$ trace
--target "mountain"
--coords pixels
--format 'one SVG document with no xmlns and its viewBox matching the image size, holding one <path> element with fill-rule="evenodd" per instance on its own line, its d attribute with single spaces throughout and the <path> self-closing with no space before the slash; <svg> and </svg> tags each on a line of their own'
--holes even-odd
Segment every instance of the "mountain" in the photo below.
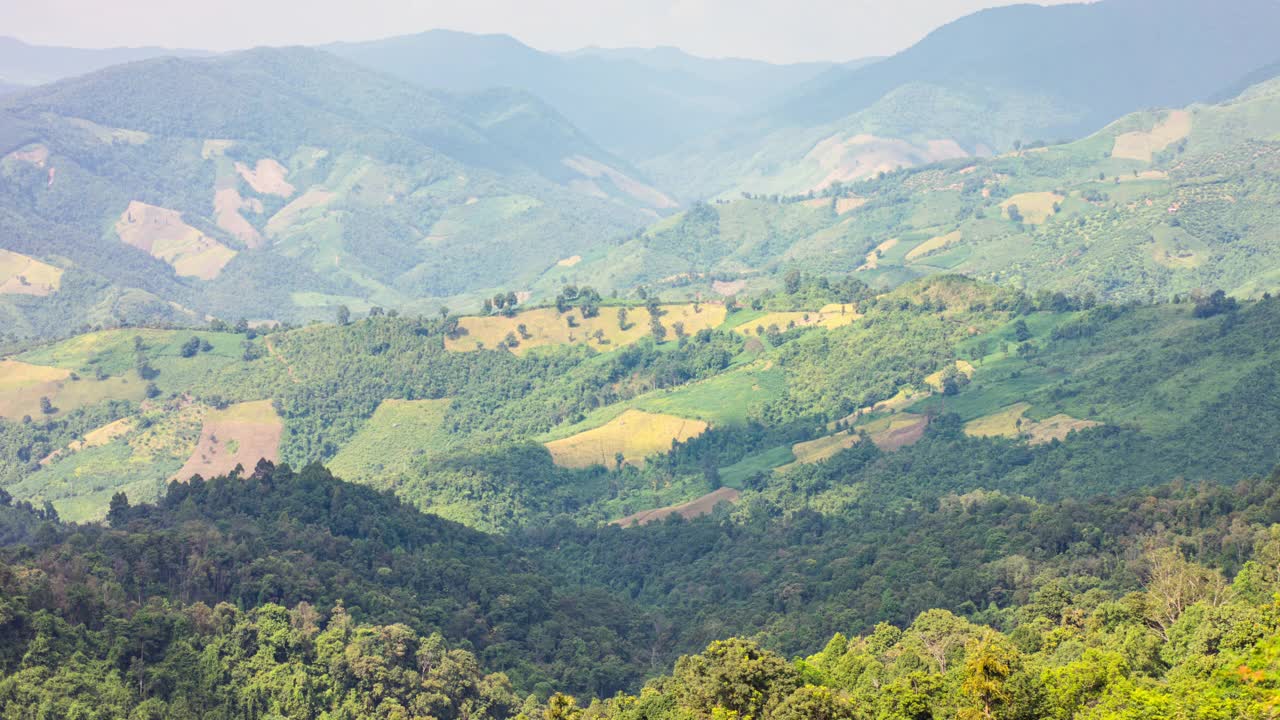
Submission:
<svg viewBox="0 0 1280 720">
<path fill-rule="evenodd" d="M 91 49 L 31 45 L 15 38 L 0 36 L 0 80 L 27 85 L 44 84 L 65 78 L 84 74 L 115 65 L 164 56 L 202 56 L 212 54 L 206 51 L 152 47 L 129 48 Z"/>
<path fill-rule="evenodd" d="M 984 10 L 938 29 L 915 46 L 862 69 L 833 68 L 781 99 L 754 120 L 709 136 L 645 167 L 685 197 L 706 197 L 737 188 L 754 192 L 802 192 L 837 179 L 866 177 L 882 168 L 1006 150 L 1016 141 L 1053 141 L 1091 133 L 1123 114 L 1154 107 L 1176 107 L 1208 99 L 1252 71 L 1276 60 L 1268 29 L 1280 23 L 1280 6 L 1270 0 L 1235 0 L 1209 4 L 1198 0 L 1104 0 L 1095 3 L 1047 6 L 1023 5 Z M 870 142 L 876 140 L 906 142 L 918 157 L 884 157 L 884 149 Z M 804 161 L 831 166 L 827 174 L 787 174 Z M 734 162 L 736 157 L 756 158 L 750 163 Z"/>
<path fill-rule="evenodd" d="M 517 288 L 560 259 L 580 254 L 604 238 L 626 234 L 674 204 L 621 160 L 600 149 L 544 102 L 515 90 L 492 90 L 468 96 L 426 91 L 314 49 L 262 49 L 214 58 L 164 58 L 128 64 L 9 96 L 0 102 L 0 175 L 5 185 L 0 215 L 15 284 L 0 303 L 17 334 L 45 333 L 79 315 L 84 323 L 222 316 L 280 320 L 330 314 L 341 303 L 360 309 L 377 304 L 435 312 L 442 300 Z"/>
<path fill-rule="evenodd" d="M 767 286 L 793 269 L 817 273 L 851 273 L 873 286 L 889 288 L 916 277 L 952 271 L 1021 287 L 1095 294 L 1107 298 L 1140 299 L 1221 288 L 1238 295 L 1254 296 L 1280 288 L 1275 271 L 1280 252 L 1273 239 L 1279 227 L 1276 137 L 1280 130 L 1280 82 L 1272 79 L 1220 104 L 1133 113 L 1076 142 L 1025 148 L 990 158 L 962 158 L 894 172 L 889 164 L 907 164 L 912 156 L 907 142 L 869 141 L 852 145 L 884 163 L 887 174 L 867 180 L 832 184 L 821 192 L 787 196 L 754 196 L 697 205 L 614 247 L 601 247 L 571 268 L 552 267 L 535 287 L 546 295 L 565 283 L 610 287 L 645 285 L 658 291 L 713 297 Z M 830 165 L 793 167 L 795 172 L 830 173 Z"/>
<path fill-rule="evenodd" d="M 753 110 L 831 67 L 823 63 L 776 65 L 750 60 L 713 60 L 694 57 L 673 49 L 637 50 L 586 50 L 564 55 L 540 52 L 504 35 L 478 35 L 438 30 L 370 42 L 329 45 L 328 51 L 427 88 L 469 93 L 496 87 L 514 87 L 530 92 L 561 111 L 572 123 L 607 148 L 635 161 L 670 149 Z"/>
</svg>

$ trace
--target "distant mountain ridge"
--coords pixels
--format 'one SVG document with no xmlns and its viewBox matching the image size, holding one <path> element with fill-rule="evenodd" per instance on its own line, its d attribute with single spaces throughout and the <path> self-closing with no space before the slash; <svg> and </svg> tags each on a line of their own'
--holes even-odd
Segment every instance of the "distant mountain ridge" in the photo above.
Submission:
<svg viewBox="0 0 1280 720">
<path fill-rule="evenodd" d="M 507 35 L 480 35 L 440 30 L 373 41 L 327 45 L 322 49 L 428 88 L 470 92 L 496 87 L 520 87 L 548 102 L 605 147 L 634 160 L 664 151 L 763 106 L 770 98 L 788 90 L 833 66 L 821 63 L 774 65 L 760 61 L 701 59 L 673 49 L 635 50 L 589 49 L 561 55 L 538 51 Z"/>
<path fill-rule="evenodd" d="M 1085 136 L 1124 114 L 1153 107 L 1177 107 L 1209 99 L 1275 59 L 1274 29 L 1280 26 L 1280 4 L 1272 0 L 1227 0 L 1210 3 L 1197 0 L 1104 0 L 1095 3 L 1047 6 L 1019 5 L 984 10 L 937 29 L 916 45 L 892 57 L 859 69 L 833 68 L 779 99 L 754 119 L 700 138 L 669 155 L 644 163 L 649 173 L 687 198 L 706 197 L 740 189 L 755 192 L 803 192 L 821 181 L 827 173 L 793 171 L 802 161 L 846 167 L 845 180 L 856 177 L 854 157 L 805 157 L 825 140 L 837 146 L 862 135 L 909 141 L 921 149 L 931 142 L 954 142 L 971 155 L 1007 150 L 1017 141 L 1055 141 Z M 873 161 L 863 176 L 882 167 Z"/>
<path fill-rule="evenodd" d="M 114 65 L 164 56 L 205 56 L 213 53 L 201 50 L 153 47 L 90 49 L 28 44 L 15 38 L 0 36 L 0 80 L 21 85 L 37 85 L 91 72 Z"/>
</svg>

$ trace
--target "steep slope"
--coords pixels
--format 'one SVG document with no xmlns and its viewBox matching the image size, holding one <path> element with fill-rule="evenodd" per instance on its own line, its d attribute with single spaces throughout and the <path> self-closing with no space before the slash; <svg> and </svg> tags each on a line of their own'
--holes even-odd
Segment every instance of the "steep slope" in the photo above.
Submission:
<svg viewBox="0 0 1280 720">
<path fill-rule="evenodd" d="M 789 90 L 831 66 L 820 64 L 777 66 L 759 62 L 694 58 L 676 50 L 630 51 L 587 50 L 561 56 L 537 51 L 508 36 L 471 34 L 438 30 L 371 42 L 336 44 L 324 48 L 341 56 L 429 88 L 471 92 L 497 87 L 513 87 L 528 91 L 557 108 L 591 137 L 628 159 L 639 160 L 670 149 L 764 104 L 769 98 Z"/>
<path fill-rule="evenodd" d="M 198 56 L 212 54 L 205 51 L 153 47 L 93 49 L 33 45 L 11 37 L 0 37 L 0 79 L 26 85 L 38 85 L 99 70 L 114 65 L 164 56 Z"/>
<path fill-rule="evenodd" d="M 952 142 L 969 155 L 1008 149 L 1016 141 L 1052 141 L 1090 133 L 1118 116 L 1144 108 L 1179 106 L 1206 99 L 1276 58 L 1270 31 L 1280 23 L 1280 6 L 1269 0 L 1234 0 L 1210 4 L 1195 0 L 1104 0 L 1098 3 L 1044 7 L 1025 5 L 985 10 L 939 29 L 908 50 L 862 69 L 833 68 L 776 104 L 755 121 L 715 135 L 647 166 L 652 174 L 686 196 L 703 197 L 736 188 L 757 192 L 801 192 L 822 185 L 828 175 L 793 168 L 808 161 L 823 142 L 840 144 L 867 135 L 929 147 L 930 142 Z M 844 164 L 842 181 L 867 176 L 883 168 L 836 160 Z M 699 172 L 702 167 L 730 167 L 727 178 Z M 733 163 L 734 155 L 760 158 L 751 163 Z M 906 158 L 889 164 L 919 164 Z M 681 177 L 689 178 L 682 186 L 672 184 Z"/>
<path fill-rule="evenodd" d="M 0 298 L 5 313 L 18 318 L 17 334 L 47 333 L 67 316 L 55 310 L 60 303 L 76 307 L 88 322 L 215 316 L 288 320 L 330 314 L 338 303 L 360 308 L 376 304 L 431 311 L 450 298 L 520 287 L 544 268 L 587 249 L 599 238 L 625 234 L 675 204 L 539 100 L 517 91 L 492 91 L 471 97 L 429 92 L 319 51 L 296 48 L 254 51 L 208 59 L 165 58 L 124 65 L 9 96 L 0 103 L 0 213 L 5 247 L 68 271 L 64 288 L 45 300 Z M 140 299 L 123 305 L 113 298 L 124 292 Z"/>
</svg>

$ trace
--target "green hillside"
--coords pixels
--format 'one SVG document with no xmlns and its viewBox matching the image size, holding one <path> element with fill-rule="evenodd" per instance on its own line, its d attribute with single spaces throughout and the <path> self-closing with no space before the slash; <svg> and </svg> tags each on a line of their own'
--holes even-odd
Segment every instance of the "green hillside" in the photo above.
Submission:
<svg viewBox="0 0 1280 720">
<path fill-rule="evenodd" d="M 162 59 L 121 66 L 8 97 L 0 108 L 0 214 L 5 248 L 65 271 L 60 289 L 40 295 L 0 289 L 6 336 L 48 335 L 61 328 L 121 322 L 200 321 L 205 317 L 293 320 L 332 316 L 341 303 L 360 311 L 376 304 L 432 312 L 442 304 L 521 286 L 548 265 L 586 251 L 598 238 L 624 234 L 655 217 L 671 203 L 624 164 L 600 150 L 550 108 L 516 91 L 494 91 L 475 98 L 422 91 L 316 50 L 257 50 L 213 59 Z"/>
<path fill-rule="evenodd" d="M 571 268 L 552 267 L 540 286 L 548 289 L 567 282 L 612 287 L 642 284 L 682 294 L 724 295 L 758 286 L 793 269 L 815 273 L 850 272 L 871 285 L 890 288 L 909 279 L 942 272 L 955 272 L 1031 290 L 1061 290 L 1107 298 L 1144 299 L 1222 288 L 1244 297 L 1275 289 L 1275 249 L 1280 87 L 1272 80 L 1224 103 L 1130 115 L 1078 143 L 1029 148 L 984 160 L 959 160 L 891 173 L 801 196 L 755 196 L 698 205 L 613 248 L 602 249 Z"/>
</svg>

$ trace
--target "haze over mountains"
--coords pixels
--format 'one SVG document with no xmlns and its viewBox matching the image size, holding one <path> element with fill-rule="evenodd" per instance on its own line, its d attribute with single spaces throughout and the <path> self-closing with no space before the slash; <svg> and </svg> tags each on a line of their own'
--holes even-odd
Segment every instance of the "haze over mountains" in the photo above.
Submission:
<svg viewBox="0 0 1280 720">
<path fill-rule="evenodd" d="M 1275 720 L 1280 697 L 1280 52 L 1280 1 L 1104 0 L 1092 4 L 990 9 L 942 28 L 892 58 L 794 65 L 694 57 L 672 48 L 539 52 L 509 37 L 433 31 L 376 41 L 221 53 L 69 50 L 0 42 L 0 111 L 0 717 L 543 720 L 1145 720 L 1152 717 Z"/>
</svg>

